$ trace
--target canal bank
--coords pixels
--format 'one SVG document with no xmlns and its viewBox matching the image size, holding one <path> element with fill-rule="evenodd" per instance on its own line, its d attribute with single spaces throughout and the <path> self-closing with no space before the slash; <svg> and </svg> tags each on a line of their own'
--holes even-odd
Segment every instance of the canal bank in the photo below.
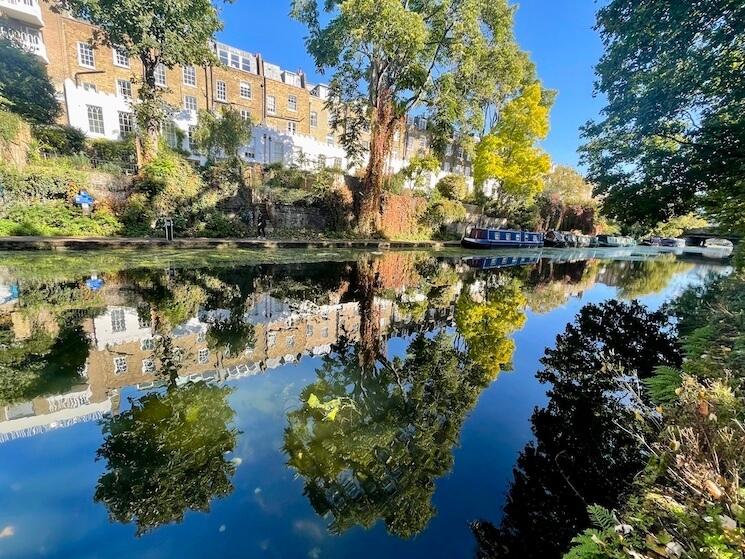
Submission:
<svg viewBox="0 0 745 559">
<path fill-rule="evenodd" d="M 0 237 L 0 250 L 37 250 L 54 251 L 77 250 L 101 250 L 125 248 L 134 249 L 158 249 L 167 248 L 190 249 L 226 249 L 230 248 L 253 249 L 269 249 L 292 248 L 381 249 L 405 248 L 440 249 L 460 246 L 460 241 L 399 241 L 380 239 L 238 239 L 218 238 L 187 238 L 170 241 L 165 239 L 101 237 Z"/>
</svg>

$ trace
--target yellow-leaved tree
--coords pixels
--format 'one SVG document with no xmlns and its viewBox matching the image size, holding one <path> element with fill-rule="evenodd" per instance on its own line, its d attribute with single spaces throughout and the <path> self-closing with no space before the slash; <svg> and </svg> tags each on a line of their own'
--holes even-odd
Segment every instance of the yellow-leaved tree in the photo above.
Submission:
<svg viewBox="0 0 745 559">
<path fill-rule="evenodd" d="M 525 87 L 522 92 L 505 106 L 494 128 L 477 145 L 474 166 L 474 177 L 476 185 L 481 188 L 488 180 L 495 180 L 498 184 L 494 197 L 499 208 L 529 205 L 544 188 L 544 177 L 550 168 L 550 157 L 540 148 L 534 144 L 547 137 L 549 129 L 549 113 L 553 98 L 553 92 L 543 90 L 539 81 Z"/>
</svg>

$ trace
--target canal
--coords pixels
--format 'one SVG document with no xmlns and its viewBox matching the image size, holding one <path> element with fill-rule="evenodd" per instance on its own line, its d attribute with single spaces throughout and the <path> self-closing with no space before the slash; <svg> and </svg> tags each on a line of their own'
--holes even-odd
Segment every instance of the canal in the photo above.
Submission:
<svg viewBox="0 0 745 559">
<path fill-rule="evenodd" d="M 633 409 L 616 395 L 618 376 L 647 375 L 656 364 L 676 364 L 681 356 L 661 308 L 688 287 L 730 270 L 725 263 L 630 248 L 477 254 L 456 251 L 361 253 L 349 251 L 193 252 L 0 253 L 0 557 L 289 557 L 296 558 L 397 557 L 560 557 L 572 536 L 587 526 L 586 505 L 614 506 L 646 460 L 633 435 Z"/>
</svg>

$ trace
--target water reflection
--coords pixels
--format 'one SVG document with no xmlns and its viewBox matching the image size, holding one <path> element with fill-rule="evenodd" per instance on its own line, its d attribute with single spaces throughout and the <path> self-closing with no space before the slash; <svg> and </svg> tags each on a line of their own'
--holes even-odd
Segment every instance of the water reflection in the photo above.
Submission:
<svg viewBox="0 0 745 559">
<path fill-rule="evenodd" d="M 611 300 L 601 305 L 587 304 L 577 317 L 556 340 L 555 347 L 547 349 L 541 361 L 544 368 L 536 374 L 540 382 L 549 384 L 549 402 L 545 407 L 535 410 L 531 419 L 535 441 L 528 444 L 518 457 L 501 524 L 497 527 L 485 520 L 476 521 L 471 526 L 479 546 L 476 555 L 479 559 L 560 557 L 566 550 L 571 539 L 588 525 L 587 505 L 599 504 L 613 510 L 647 460 L 639 436 L 645 423 L 635 421 L 633 406 L 621 396 L 620 383 L 634 375 L 644 379 L 659 365 L 681 366 L 680 350 L 668 329 L 665 315 L 661 312 L 650 313 L 635 301 L 629 304 Z"/>
<path fill-rule="evenodd" d="M 134 523 L 138 536 L 183 520 L 187 511 L 209 511 L 216 499 L 230 497 L 239 462 L 233 455 L 241 437 L 230 398 L 237 379 L 265 374 L 279 367 L 314 358 L 314 376 L 292 395 L 290 409 L 283 413 L 282 459 L 300 479 L 308 503 L 336 535 L 383 521 L 389 534 L 406 539 L 423 531 L 436 515 L 434 495 L 438 480 L 451 471 L 464 423 L 487 387 L 504 371 L 513 370 L 517 334 L 531 315 L 547 315 L 603 283 L 627 298 L 663 290 L 673 278 L 690 270 L 692 264 L 629 251 L 620 259 L 588 258 L 588 254 L 565 252 L 548 259 L 537 254 L 485 257 L 398 252 L 319 263 L 243 264 L 225 261 L 207 266 L 182 260 L 178 266 L 122 266 L 94 258 L 85 265 L 25 266 L 17 259 L 0 267 L 0 443 L 86 422 L 100 421 L 97 457 L 104 470 L 90 494 L 115 523 Z M 532 416 L 536 441 L 520 454 L 504 520 L 498 527 L 482 520 L 474 525 L 482 556 L 530 554 L 524 542 L 550 557 L 585 520 L 583 500 L 611 504 L 639 459 L 635 442 L 612 421 L 625 412 L 595 360 L 600 355 L 642 368 L 678 355 L 659 328 L 659 316 L 646 316 L 636 306 L 589 307 L 545 359 L 541 380 L 551 385 L 549 405 Z"/>
</svg>

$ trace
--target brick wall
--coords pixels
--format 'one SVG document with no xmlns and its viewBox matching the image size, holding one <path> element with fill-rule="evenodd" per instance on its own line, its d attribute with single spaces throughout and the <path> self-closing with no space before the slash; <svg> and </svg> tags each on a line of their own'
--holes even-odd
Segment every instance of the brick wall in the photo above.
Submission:
<svg viewBox="0 0 745 559">
<path fill-rule="evenodd" d="M 381 225 L 381 231 L 386 238 L 414 237 L 419 234 L 419 220 L 425 211 L 427 203 L 426 198 L 403 195 L 393 195 L 389 194 L 384 197 Z"/>
</svg>

